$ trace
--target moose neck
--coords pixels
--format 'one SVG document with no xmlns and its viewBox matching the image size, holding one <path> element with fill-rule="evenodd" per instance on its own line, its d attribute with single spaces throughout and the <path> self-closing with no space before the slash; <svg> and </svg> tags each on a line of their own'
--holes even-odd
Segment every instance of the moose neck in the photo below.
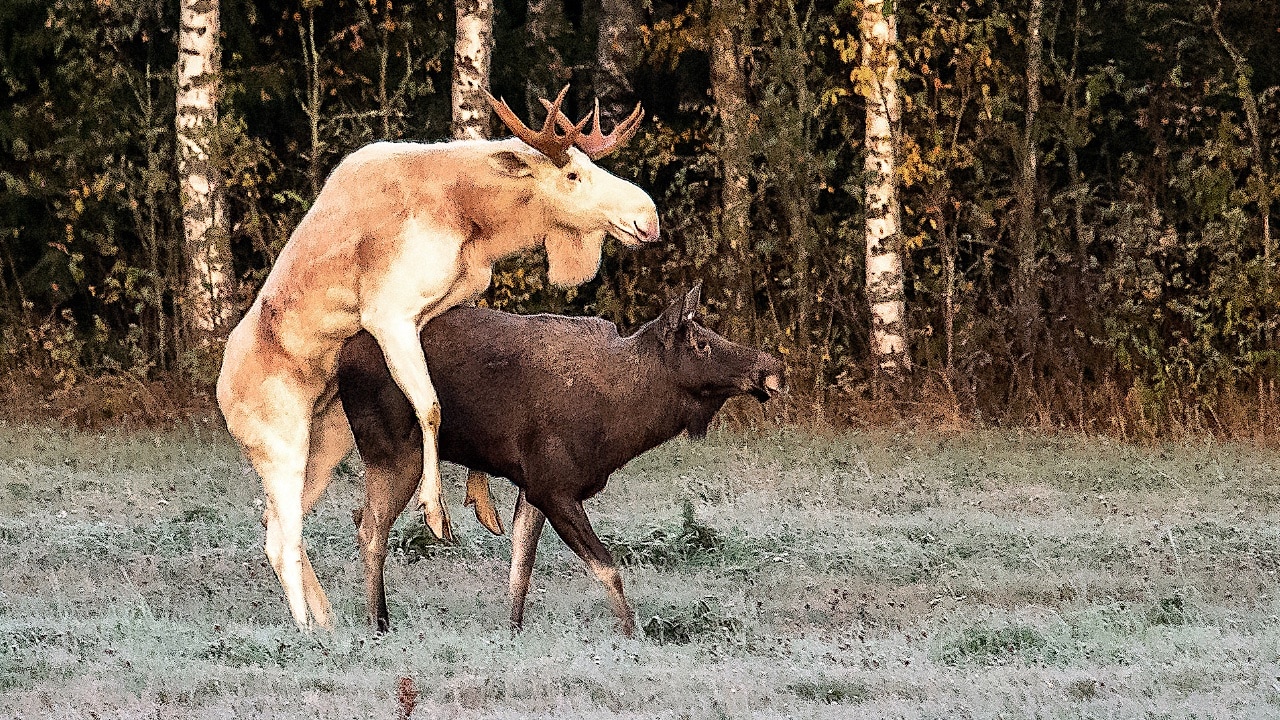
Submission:
<svg viewBox="0 0 1280 720">
<path fill-rule="evenodd" d="M 497 180 L 490 182 L 474 178 L 459 178 L 454 188 L 463 227 L 469 228 L 467 245 L 472 261 L 490 266 L 499 260 L 539 246 L 546 246 L 549 268 L 549 278 L 554 284 L 562 286 L 576 285 L 595 276 L 598 269 L 605 231 L 583 232 L 570 227 L 547 222 L 548 211 L 538 206 L 543 202 L 535 191 Z"/>
<path fill-rule="evenodd" d="M 615 365 L 621 371 L 616 379 L 619 420 L 605 431 L 613 441 L 607 444 L 612 451 L 618 467 L 630 459 L 688 430 L 695 438 L 705 433 L 707 424 L 728 398 L 696 395 L 680 387 L 674 374 L 662 361 L 656 339 L 643 331 L 621 340 L 625 360 Z"/>
</svg>

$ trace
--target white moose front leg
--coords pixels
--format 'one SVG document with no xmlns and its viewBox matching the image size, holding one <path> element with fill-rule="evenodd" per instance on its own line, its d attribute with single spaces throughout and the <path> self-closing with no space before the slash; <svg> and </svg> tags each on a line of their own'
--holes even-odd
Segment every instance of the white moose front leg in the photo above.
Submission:
<svg viewBox="0 0 1280 720">
<path fill-rule="evenodd" d="M 409 400 L 423 431 L 423 472 L 418 489 L 418 505 L 423 511 L 426 524 L 438 538 L 451 541 L 453 537 L 447 508 L 444 502 L 438 455 L 438 433 L 441 422 L 441 410 L 437 394 L 431 382 L 417 329 L 413 323 L 394 323 L 386 325 L 365 325 L 380 345 L 393 378 Z"/>
</svg>

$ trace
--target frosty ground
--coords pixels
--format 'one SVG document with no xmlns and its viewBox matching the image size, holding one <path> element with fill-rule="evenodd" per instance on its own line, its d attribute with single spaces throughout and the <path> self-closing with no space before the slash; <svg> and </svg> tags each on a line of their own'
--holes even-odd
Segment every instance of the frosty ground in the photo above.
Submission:
<svg viewBox="0 0 1280 720">
<path fill-rule="evenodd" d="M 397 718 L 404 712 L 396 693 L 407 677 L 416 690 L 412 717 L 812 718 L 1239 718 L 1280 716 L 1280 453 L 1209 441 L 1142 447 L 1101 440 L 982 430 L 961 435 L 719 430 L 704 442 L 674 441 L 623 468 L 587 510 L 617 557 L 642 630 L 633 640 L 618 635 L 602 589 L 549 529 L 542 542 L 523 634 L 508 630 L 505 587 L 510 541 L 488 535 L 457 503 L 451 510 L 460 536 L 457 546 L 432 544 L 409 513 L 396 526 L 387 574 L 393 631 L 381 637 L 367 628 L 351 514 L 361 493 L 359 461 L 349 461 L 306 526 L 307 547 L 339 617 L 336 632 L 299 633 L 292 625 L 280 588 L 262 553 L 261 487 L 224 432 L 204 426 L 160 433 L 90 432 L 0 424 L 0 717 Z M 506 481 L 494 481 L 499 504 L 508 516 L 515 496 Z M 445 475 L 454 501 L 461 501 L 463 474 L 454 467 Z"/>
</svg>

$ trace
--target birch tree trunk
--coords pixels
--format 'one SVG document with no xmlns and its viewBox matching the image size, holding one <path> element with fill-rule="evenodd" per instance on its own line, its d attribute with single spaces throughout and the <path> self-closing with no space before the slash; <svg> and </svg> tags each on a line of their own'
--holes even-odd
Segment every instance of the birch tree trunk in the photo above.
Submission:
<svg viewBox="0 0 1280 720">
<path fill-rule="evenodd" d="M 630 113 L 635 103 L 632 75 L 637 67 L 641 54 L 641 39 L 640 30 L 644 19 L 639 2 L 635 0 L 601 0 L 601 12 L 598 27 L 596 62 L 593 81 L 605 127 L 611 127 Z"/>
<path fill-rule="evenodd" d="M 452 84 L 452 136 L 456 139 L 484 139 L 489 136 L 490 110 L 485 94 L 489 87 L 490 64 L 493 45 L 493 25 L 494 9 L 493 0 L 457 0 L 456 5 L 456 35 Z"/>
<path fill-rule="evenodd" d="M 899 103 L 896 75 L 898 68 L 896 26 L 895 16 L 884 12 L 885 0 L 867 0 L 862 17 L 862 58 L 866 88 L 865 168 L 868 178 L 865 191 L 866 287 L 871 317 L 871 350 L 877 370 L 893 379 L 911 369 L 905 336 L 905 300 L 900 223 L 900 207 L 897 193 L 894 130 L 899 118 Z"/>
<path fill-rule="evenodd" d="M 736 33 L 745 22 L 744 10 L 739 0 L 712 0 L 709 28 L 711 44 L 711 91 L 723 134 L 717 149 L 722 172 L 720 232 L 721 241 L 728 249 L 732 261 L 723 270 L 731 308 L 726 328 L 731 336 L 746 337 L 743 331 L 754 324 L 754 288 L 752 282 L 749 243 L 750 182 L 751 158 L 748 143 L 751 130 L 746 95 L 747 84 L 743 49 Z"/>
<path fill-rule="evenodd" d="M 185 323 L 197 335 L 207 339 L 230 324 L 233 310 L 233 278 L 225 211 L 222 200 L 220 177 L 209 156 L 209 137 L 216 124 L 220 55 L 219 36 L 219 8 L 217 0 L 181 0 L 177 73 L 176 118 L 177 160 L 187 263 L 186 289 L 182 314 Z"/>
</svg>

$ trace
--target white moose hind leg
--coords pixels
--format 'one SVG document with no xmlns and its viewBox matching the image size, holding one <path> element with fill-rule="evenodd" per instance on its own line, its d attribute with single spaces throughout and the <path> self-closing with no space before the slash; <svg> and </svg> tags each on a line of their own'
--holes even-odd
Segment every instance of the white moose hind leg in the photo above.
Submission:
<svg viewBox="0 0 1280 720">
<path fill-rule="evenodd" d="M 266 530 L 264 549 L 269 561 L 281 584 L 295 623 L 302 629 L 308 628 L 308 617 L 304 573 L 305 556 L 302 543 L 303 491 L 307 452 L 306 423 L 302 420 L 300 431 L 282 433 L 271 442 L 253 449 L 246 447 L 246 453 L 262 479 L 266 498 L 266 510 L 263 517 Z"/>
<path fill-rule="evenodd" d="M 424 521 L 438 538 L 451 541 L 453 537 L 449 515 L 444 500 L 438 453 L 438 433 L 441 422 L 441 412 L 437 394 L 430 380 L 417 329 L 412 323 L 397 323 L 391 326 L 375 327 L 366 322 L 366 327 L 379 343 L 393 378 L 410 401 L 423 431 L 423 472 L 418 489 L 418 504 L 424 515 Z"/>
<path fill-rule="evenodd" d="M 304 517 L 310 513 L 332 480 L 334 469 L 354 448 L 354 440 L 340 402 L 334 395 L 336 388 L 328 391 L 317 407 L 312 426 L 305 482 L 302 498 L 302 513 Z M 332 630 L 334 625 L 332 608 L 308 558 L 304 543 L 302 550 L 302 577 L 305 599 L 316 624 L 325 629 Z"/>
</svg>

